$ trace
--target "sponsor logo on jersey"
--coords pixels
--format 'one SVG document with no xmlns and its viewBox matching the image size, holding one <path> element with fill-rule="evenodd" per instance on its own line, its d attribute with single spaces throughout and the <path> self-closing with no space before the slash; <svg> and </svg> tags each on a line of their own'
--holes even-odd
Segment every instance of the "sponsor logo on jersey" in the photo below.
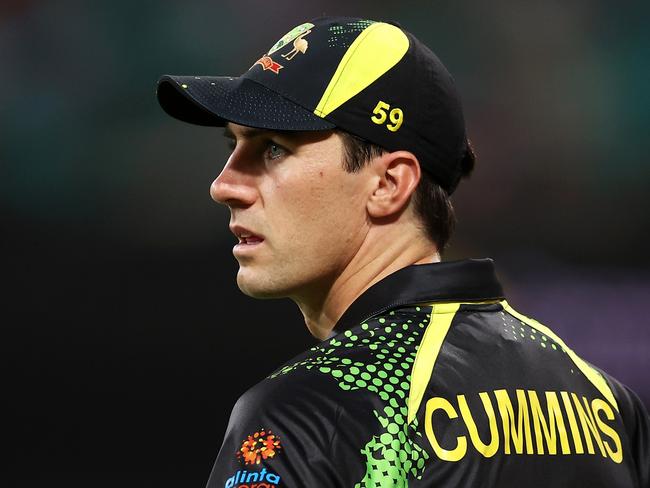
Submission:
<svg viewBox="0 0 650 488">
<path fill-rule="evenodd" d="M 244 462 L 247 465 L 260 464 L 261 461 L 274 458 L 282 449 L 280 439 L 270 430 L 262 429 L 246 437 L 236 454 L 239 460 Z"/>
<path fill-rule="evenodd" d="M 585 455 L 599 455 L 616 463 L 622 463 L 623 453 L 621 439 L 615 428 L 617 424 L 614 410 L 610 404 L 601 398 L 588 399 L 575 393 L 548 391 L 539 393 L 533 390 L 517 389 L 511 393 L 503 389 L 471 395 L 458 394 L 455 398 L 434 397 L 427 400 L 425 410 L 425 433 L 436 456 L 441 460 L 454 462 L 463 459 L 471 448 L 487 459 L 497 454 L 514 455 Z"/>
<path fill-rule="evenodd" d="M 262 429 L 249 435 L 242 442 L 240 449 L 236 452 L 236 456 L 241 463 L 242 461 L 247 468 L 239 470 L 226 480 L 225 488 L 276 488 L 280 485 L 281 477 L 276 473 L 270 470 L 266 467 L 259 466 L 262 461 L 274 459 L 282 449 L 280 438 L 268 429 Z"/>
<path fill-rule="evenodd" d="M 281 477 L 277 474 L 267 470 L 265 467 L 260 470 L 250 470 L 252 471 L 242 470 L 238 471 L 226 481 L 225 488 L 275 488 L 279 486 L 281 479 Z"/>
</svg>

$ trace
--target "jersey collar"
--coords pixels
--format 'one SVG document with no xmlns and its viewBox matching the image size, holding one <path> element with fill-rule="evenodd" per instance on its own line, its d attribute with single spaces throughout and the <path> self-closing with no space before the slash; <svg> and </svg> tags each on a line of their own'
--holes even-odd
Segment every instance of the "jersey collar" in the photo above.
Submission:
<svg viewBox="0 0 650 488">
<path fill-rule="evenodd" d="M 504 298 L 503 290 L 496 276 L 493 260 L 486 258 L 428 264 L 412 265 L 394 272 L 369 288 L 353 302 L 336 324 L 333 332 L 337 333 L 351 328 L 374 316 L 396 307 L 410 304 L 440 302 L 453 302 L 499 300 Z"/>
</svg>

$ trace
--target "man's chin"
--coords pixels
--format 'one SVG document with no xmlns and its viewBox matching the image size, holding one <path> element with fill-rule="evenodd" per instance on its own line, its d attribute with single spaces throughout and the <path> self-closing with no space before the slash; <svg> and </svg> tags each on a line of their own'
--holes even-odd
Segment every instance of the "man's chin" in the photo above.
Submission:
<svg viewBox="0 0 650 488">
<path fill-rule="evenodd" d="M 241 269 L 241 267 L 237 275 L 237 284 L 240 290 L 245 294 L 253 298 L 262 299 L 282 298 L 288 296 L 276 287 L 266 279 L 255 276 L 248 270 Z"/>
</svg>

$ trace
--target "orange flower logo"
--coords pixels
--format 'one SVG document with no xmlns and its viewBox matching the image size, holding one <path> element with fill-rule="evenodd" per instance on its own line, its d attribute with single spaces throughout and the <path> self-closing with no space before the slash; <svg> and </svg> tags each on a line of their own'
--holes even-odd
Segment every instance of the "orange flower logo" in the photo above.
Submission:
<svg viewBox="0 0 650 488">
<path fill-rule="evenodd" d="M 258 464 L 263 460 L 274 458 L 277 453 L 282 449 L 280 439 L 269 430 L 262 430 L 247 437 L 243 442 L 241 447 L 237 453 L 237 457 L 241 460 L 243 459 L 244 463 L 248 465 Z"/>
</svg>

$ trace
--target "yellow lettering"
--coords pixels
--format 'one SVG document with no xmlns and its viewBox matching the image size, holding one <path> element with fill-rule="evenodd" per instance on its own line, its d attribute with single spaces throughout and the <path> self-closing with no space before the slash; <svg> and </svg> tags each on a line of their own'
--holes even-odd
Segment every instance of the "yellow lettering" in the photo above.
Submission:
<svg viewBox="0 0 650 488">
<path fill-rule="evenodd" d="M 491 458 L 499 452 L 508 455 L 512 454 L 545 455 L 597 454 L 599 449 L 601 455 L 619 464 L 624 460 L 622 440 L 617 429 L 616 412 L 612 404 L 602 398 L 589 399 L 574 392 L 561 391 L 509 390 L 493 390 L 497 408 L 495 408 L 490 392 L 478 392 L 485 416 L 481 412 L 476 396 L 470 396 L 472 410 L 466 394 L 456 394 L 457 405 L 442 397 L 430 398 L 426 403 L 425 409 L 424 430 L 436 456 L 443 461 L 458 462 L 466 456 L 469 442 L 484 458 Z M 462 418 L 463 423 L 455 422 L 446 423 L 443 413 L 450 420 Z M 513 404 L 511 393 L 515 395 L 517 404 Z M 434 432 L 434 414 L 438 433 Z M 497 420 L 496 410 L 502 420 Z"/>
<path fill-rule="evenodd" d="M 404 119 L 404 115 L 402 109 L 398 108 L 394 108 L 388 113 L 387 111 L 392 107 L 384 101 L 379 101 L 373 111 L 374 115 L 370 118 L 375 124 L 382 125 L 389 119 L 391 122 L 386 124 L 387 129 L 395 133 L 401 126 Z"/>
<path fill-rule="evenodd" d="M 472 443 L 478 452 L 487 458 L 491 457 L 497 452 L 499 445 L 499 436 L 495 413 L 487 392 L 481 392 L 479 395 L 481 399 L 489 422 L 490 434 L 490 440 L 489 444 L 485 444 L 480 438 L 476 424 L 469 409 L 465 396 L 461 394 L 457 396 L 459 408 L 463 419 L 469 432 Z"/>
<path fill-rule="evenodd" d="M 568 438 L 557 395 L 555 392 L 547 391 L 546 395 L 548 422 L 545 417 L 536 392 L 530 389 L 528 392 L 535 435 L 536 440 L 537 454 L 544 454 L 544 448 L 543 439 L 545 439 L 549 454 L 554 456 L 557 452 L 557 448 L 556 425 L 559 436 L 562 450 L 562 454 L 571 454 Z"/>
<path fill-rule="evenodd" d="M 390 105 L 382 101 L 379 101 L 373 111 L 374 115 L 370 118 L 374 123 L 380 125 L 385 123 L 387 119 L 387 110 L 390 109 Z"/>
<path fill-rule="evenodd" d="M 564 404 L 572 435 L 574 441 L 574 445 L 576 454 L 583 454 L 584 450 L 582 442 L 581 437 L 569 395 L 566 391 L 560 393 Z"/>
<path fill-rule="evenodd" d="M 494 390 L 494 392 L 502 422 L 504 434 L 504 450 L 505 454 L 510 454 L 510 439 L 512 436 L 512 441 L 515 449 L 515 453 L 519 454 L 523 453 L 523 443 L 525 437 L 526 449 L 526 454 L 533 454 L 530 423 L 525 392 L 520 389 L 516 390 L 518 405 L 517 425 L 515 426 L 514 410 L 506 389 Z"/>
<path fill-rule="evenodd" d="M 606 457 L 606 455 L 600 434 L 600 432 L 596 427 L 591 409 L 586 398 L 583 397 L 585 408 L 581 405 L 580 401 L 575 393 L 571 393 L 575 408 L 578 414 L 587 446 L 588 453 L 593 454 L 595 453 L 591 435 L 595 438 L 603 457 Z"/>
<path fill-rule="evenodd" d="M 386 125 L 387 129 L 392 132 L 396 132 L 400 128 L 402 124 L 404 119 L 404 115 L 402 109 L 398 108 L 393 108 L 389 114 L 389 118 L 391 123 Z"/>
<path fill-rule="evenodd" d="M 432 414 L 437 410 L 443 410 L 450 419 L 458 418 L 458 414 L 449 401 L 440 397 L 435 397 L 428 400 L 426 404 L 425 415 L 425 433 L 435 453 L 441 460 L 450 461 L 458 461 L 465 456 L 467 449 L 467 440 L 465 436 L 461 436 L 457 437 L 457 444 L 454 449 L 448 450 L 441 447 L 433 431 L 432 420 Z"/>
<path fill-rule="evenodd" d="M 596 398 L 591 403 L 595 420 L 599 428 L 603 433 L 611 438 L 615 446 L 615 450 L 612 450 L 610 444 L 606 439 L 604 442 L 604 446 L 610 458 L 616 463 L 621 463 L 623 458 L 623 453 L 620 438 L 617 432 L 600 418 L 599 413 L 601 411 L 605 412 L 606 420 L 614 420 L 614 413 L 609 404 L 602 399 Z"/>
</svg>

